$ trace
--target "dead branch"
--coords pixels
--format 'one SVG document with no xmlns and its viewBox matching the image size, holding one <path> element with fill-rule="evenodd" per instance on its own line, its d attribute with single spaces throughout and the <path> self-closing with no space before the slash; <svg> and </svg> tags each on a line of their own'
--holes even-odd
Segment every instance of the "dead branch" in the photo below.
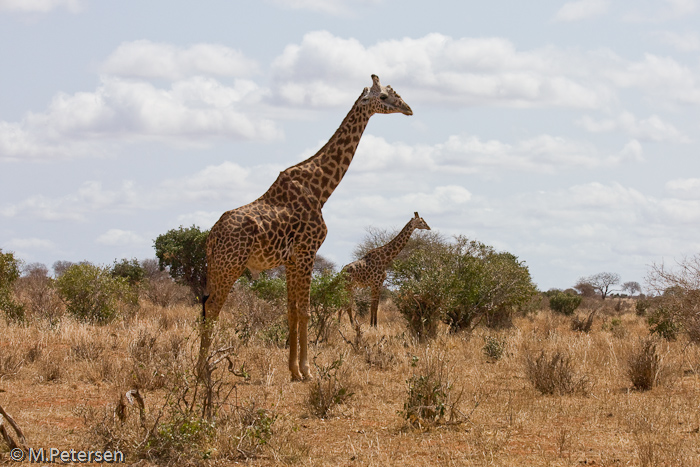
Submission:
<svg viewBox="0 0 700 467">
<path fill-rule="evenodd" d="M 11 449 L 18 447 L 17 443 L 16 443 L 7 430 L 5 426 L 4 421 L 6 420 L 13 429 L 18 437 L 20 442 L 23 447 L 26 446 L 26 439 L 22 431 L 12 417 L 0 406 L 0 432 L 10 448 Z"/>
</svg>

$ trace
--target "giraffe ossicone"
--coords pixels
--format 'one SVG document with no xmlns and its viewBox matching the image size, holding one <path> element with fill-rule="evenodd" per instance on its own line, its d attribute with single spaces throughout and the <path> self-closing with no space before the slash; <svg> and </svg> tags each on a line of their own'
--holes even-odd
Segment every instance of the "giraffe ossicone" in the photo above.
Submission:
<svg viewBox="0 0 700 467">
<path fill-rule="evenodd" d="M 309 295 L 312 269 L 317 252 L 328 232 L 320 211 L 347 171 L 370 117 L 375 113 L 412 115 L 412 110 L 390 86 L 381 86 L 378 76 L 372 75 L 372 86 L 364 90 L 329 141 L 313 156 L 282 171 L 276 180 L 260 198 L 248 204 L 224 213 L 212 228 L 207 241 L 207 281 L 201 326 L 201 340 L 198 367 L 201 376 L 212 341 L 212 324 L 216 321 L 233 285 L 246 268 L 255 273 L 281 265 L 285 265 L 287 282 L 289 337 L 289 368 L 293 381 L 312 378 L 308 362 Z"/>
<path fill-rule="evenodd" d="M 353 297 L 355 289 L 369 287 L 371 292 L 370 317 L 370 325 L 376 328 L 378 307 L 381 288 L 387 276 L 386 270 L 406 245 L 415 229 L 431 230 L 428 224 L 415 212 L 413 217 L 394 238 L 385 245 L 372 249 L 361 258 L 343 267 L 342 272 L 345 276 L 346 287 L 350 293 L 350 299 L 346 308 L 350 321 L 354 323 L 352 312 Z"/>
</svg>

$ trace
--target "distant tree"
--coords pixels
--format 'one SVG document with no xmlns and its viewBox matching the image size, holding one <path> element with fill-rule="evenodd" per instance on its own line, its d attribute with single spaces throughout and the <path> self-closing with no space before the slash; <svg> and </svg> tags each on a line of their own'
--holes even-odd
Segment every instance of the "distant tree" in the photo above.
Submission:
<svg viewBox="0 0 700 467">
<path fill-rule="evenodd" d="M 193 227 L 173 229 L 164 234 L 158 236 L 154 241 L 154 246 L 161 270 L 167 269 L 170 275 L 178 282 L 189 287 L 198 301 L 203 297 L 206 281 L 206 242 L 209 232 L 208 230 L 201 231 L 196 225 L 191 226 Z"/>
<path fill-rule="evenodd" d="M 586 282 L 581 282 L 585 279 L 581 278 L 573 288 L 583 297 L 588 298 L 595 297 L 597 294 L 594 288 L 590 283 Z"/>
<path fill-rule="evenodd" d="M 52 268 L 54 272 L 54 276 L 57 277 L 61 276 L 68 268 L 76 263 L 69 261 L 63 260 L 59 260 L 55 262 L 54 262 L 52 266 Z"/>
<path fill-rule="evenodd" d="M 111 270 L 112 277 L 122 277 L 126 279 L 129 284 L 133 286 L 141 283 L 145 277 L 145 271 L 136 258 L 129 260 L 124 258 L 120 261 L 115 260 Z"/>
<path fill-rule="evenodd" d="M 554 311 L 566 315 L 572 315 L 582 302 L 582 296 L 559 291 L 557 291 L 549 296 L 549 307 Z"/>
<path fill-rule="evenodd" d="M 0 310 L 5 311 L 7 321 L 24 321 L 24 310 L 23 306 L 15 301 L 13 295 L 13 284 L 20 278 L 21 261 L 15 258 L 13 252 L 3 253 L 0 248 Z"/>
<path fill-rule="evenodd" d="M 626 292 L 631 296 L 636 294 L 641 293 L 642 289 L 640 284 L 637 282 L 633 281 L 629 281 L 622 284 L 622 291 Z"/>
<path fill-rule="evenodd" d="M 577 286 L 584 284 L 588 284 L 599 294 L 604 301 L 612 290 L 611 288 L 620 282 L 620 276 L 616 273 L 602 272 L 597 274 L 579 279 Z"/>
</svg>

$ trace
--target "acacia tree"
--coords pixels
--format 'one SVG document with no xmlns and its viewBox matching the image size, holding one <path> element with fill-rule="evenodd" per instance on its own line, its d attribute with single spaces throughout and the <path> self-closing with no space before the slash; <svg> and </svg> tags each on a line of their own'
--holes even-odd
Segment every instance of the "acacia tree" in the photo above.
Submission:
<svg viewBox="0 0 700 467">
<path fill-rule="evenodd" d="M 192 291 L 196 299 L 200 300 L 203 296 L 206 283 L 206 240 L 210 230 L 201 230 L 194 224 L 192 227 L 186 228 L 171 229 L 166 233 L 158 236 L 154 241 L 154 246 L 161 270 L 167 269 L 170 275 L 178 282 L 189 287 Z"/>
<path fill-rule="evenodd" d="M 9 321 L 22 321 L 24 318 L 24 310 L 22 305 L 17 303 L 13 297 L 13 284 L 20 276 L 20 269 L 21 261 L 15 258 L 13 252 L 3 253 L 0 248 L 0 310 L 4 311 Z"/>
<path fill-rule="evenodd" d="M 611 288 L 620 282 L 620 277 L 618 273 L 603 272 L 579 279 L 577 286 L 584 284 L 588 284 L 597 292 L 601 295 L 602 301 L 606 298 L 612 290 Z"/>
<path fill-rule="evenodd" d="M 640 284 L 638 282 L 634 281 L 629 281 L 622 284 L 622 290 L 632 295 L 639 293 L 641 293 L 642 289 Z"/>
</svg>

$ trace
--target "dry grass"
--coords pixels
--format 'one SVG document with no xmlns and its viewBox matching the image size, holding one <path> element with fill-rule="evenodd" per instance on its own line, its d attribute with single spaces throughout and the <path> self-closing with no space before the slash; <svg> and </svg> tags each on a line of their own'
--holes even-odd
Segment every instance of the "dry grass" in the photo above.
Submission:
<svg viewBox="0 0 700 467">
<path fill-rule="evenodd" d="M 200 308 L 186 305 L 163 308 L 144 301 L 135 317 L 103 326 L 82 325 L 64 317 L 52 326 L 38 320 L 26 326 L 9 326 L 0 319 L 0 403 L 24 430 L 29 446 L 83 449 L 123 448 L 129 464 L 141 460 L 140 465 L 229 465 L 235 461 L 252 465 L 339 465 L 568 466 L 573 465 L 700 466 L 700 348 L 685 339 L 657 343 L 655 351 L 662 365 L 650 390 L 634 391 L 629 362 L 645 348 L 639 342 L 649 334 L 644 318 L 634 315 L 634 310 L 602 312 L 586 334 L 571 330 L 571 319 L 546 312 L 514 319 L 514 328 L 499 333 L 478 327 L 472 334 L 452 334 L 440 327 L 435 340 L 420 344 L 410 337 L 400 315 L 389 305 L 381 310 L 379 328 L 362 327 L 359 337 L 346 320 L 340 328 L 347 341 L 338 335 L 310 349 L 310 356 L 317 356 L 316 382 L 289 383 L 286 349 L 268 328 L 279 323 L 272 311 L 245 298 L 228 306 L 219 327 L 217 348 L 231 347 L 234 369 L 245 369 L 247 379 L 224 371 L 219 378 L 223 386 L 234 389 L 227 398 L 221 392 L 216 423 L 210 426 L 182 417 L 173 401 L 190 399 L 186 390 L 197 343 L 193 330 Z M 432 404 L 447 406 L 440 423 L 421 422 L 422 429 L 407 428 L 406 412 L 413 377 L 429 375 L 431 370 L 439 393 L 452 397 Z M 554 390 L 550 396 L 538 391 L 528 377 L 528 362 L 536 368 L 540 357 L 540 368 L 569 372 L 574 389 L 577 381 L 586 381 L 585 390 Z M 315 384 L 334 381 L 338 384 L 328 394 L 337 396 L 342 387 L 353 396 L 339 399 L 319 418 L 309 396 Z M 143 423 L 138 407 L 122 400 L 127 390 L 138 388 L 145 402 Z M 252 305 L 255 315 L 241 326 L 230 309 Z M 158 425 L 151 449 L 137 448 L 146 436 L 145 429 Z M 0 441 L 0 463 L 9 461 L 7 446 Z M 448 423 L 452 406 L 457 423 Z M 342 355 L 342 366 L 331 368 Z"/>
</svg>

